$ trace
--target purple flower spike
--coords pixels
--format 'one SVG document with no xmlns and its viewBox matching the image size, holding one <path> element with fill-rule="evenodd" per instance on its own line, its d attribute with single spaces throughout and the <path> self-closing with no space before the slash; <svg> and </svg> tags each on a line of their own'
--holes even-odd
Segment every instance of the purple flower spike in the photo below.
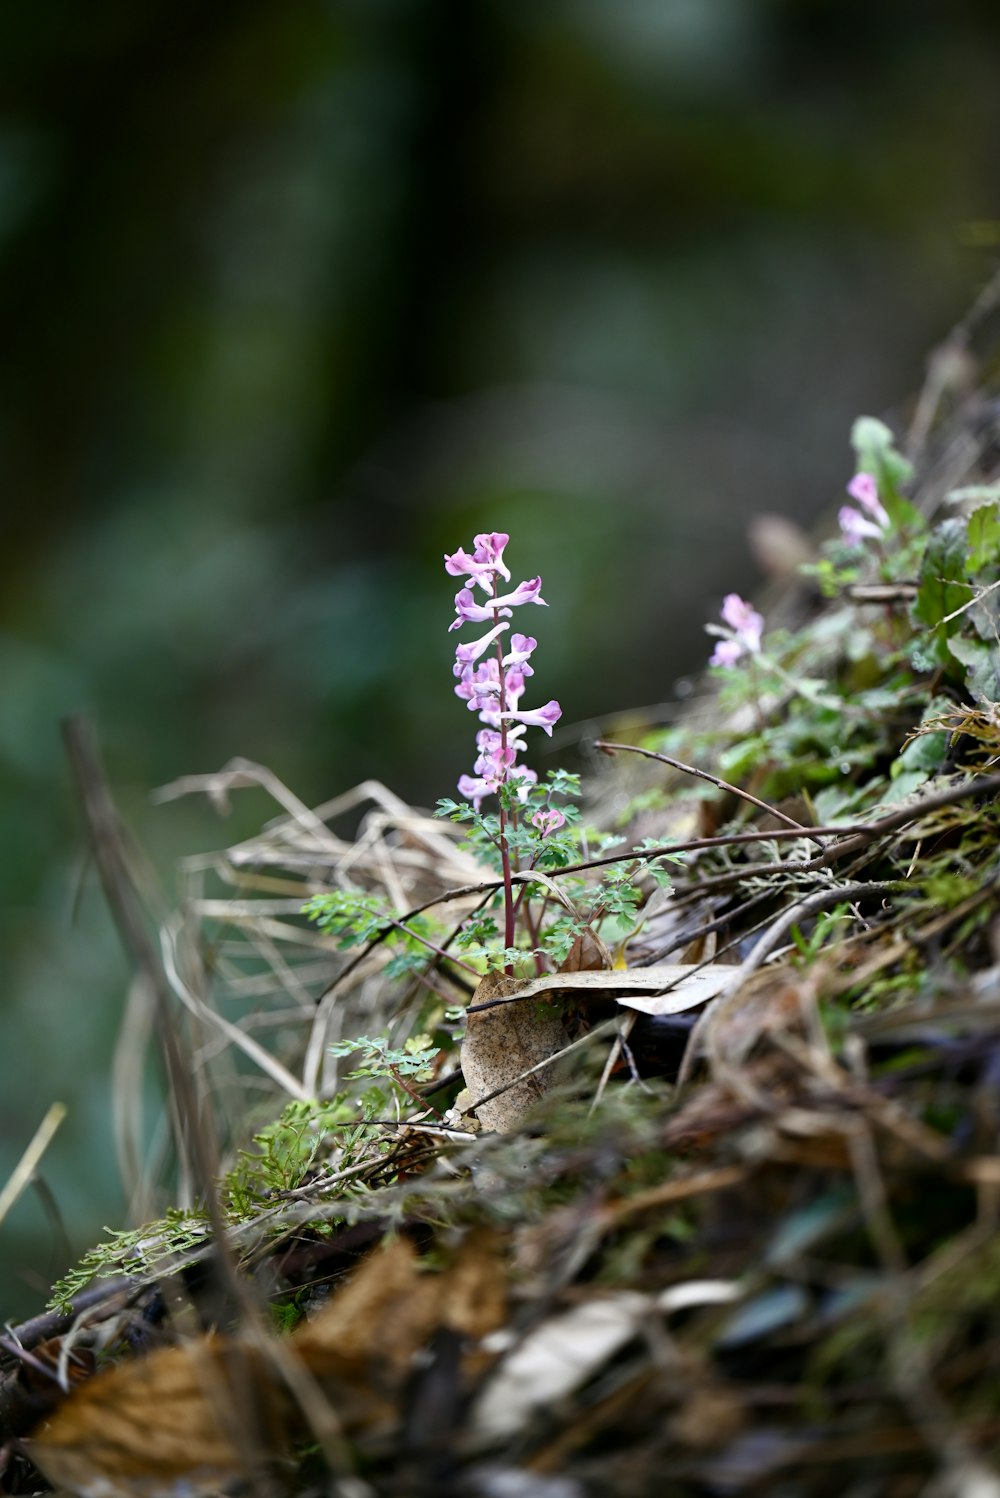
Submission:
<svg viewBox="0 0 1000 1498">
<path fill-rule="evenodd" d="M 523 604 L 547 605 L 541 595 L 541 577 L 526 580 L 502 595 L 497 580 L 509 583 L 512 576 L 502 557 L 510 536 L 501 532 L 477 533 L 472 554 L 463 548 L 444 556 L 446 573 L 464 579 L 467 584 L 455 596 L 456 617 L 449 626 L 450 632 L 469 622 L 488 623 L 488 631 L 473 642 L 458 644 L 453 670 L 457 680 L 455 692 L 486 726 L 477 737 L 478 754 L 472 776 L 462 776 L 458 790 L 478 807 L 484 796 L 516 781 L 518 798 L 525 801 L 538 776 L 516 763 L 527 726 L 539 726 L 549 735 L 562 710 L 555 700 L 528 712 L 519 706 L 533 668 L 527 663 L 538 642 L 522 632 L 511 634 L 507 653 L 497 641 L 510 628 L 506 621 L 514 608 Z M 480 587 L 487 596 L 480 603 L 472 587 Z M 494 644 L 495 652 L 486 654 Z"/>
</svg>

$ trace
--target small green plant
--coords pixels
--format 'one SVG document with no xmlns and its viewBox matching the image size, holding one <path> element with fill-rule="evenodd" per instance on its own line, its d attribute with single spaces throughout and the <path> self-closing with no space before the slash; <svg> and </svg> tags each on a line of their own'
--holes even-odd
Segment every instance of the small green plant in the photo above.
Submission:
<svg viewBox="0 0 1000 1498">
<path fill-rule="evenodd" d="M 478 978 L 489 970 L 545 972 L 565 961 L 575 941 L 586 930 L 618 942 L 634 928 L 645 893 L 643 880 L 670 887 L 662 849 L 646 858 L 642 849 L 623 852 L 621 865 L 594 879 L 560 877 L 579 863 L 600 855 L 619 840 L 594 833 L 581 824 L 579 776 L 559 768 L 542 778 L 519 761 L 527 727 L 538 726 L 550 735 L 562 712 L 556 700 L 532 710 L 521 706 L 538 641 L 517 631 L 506 637 L 513 608 L 528 604 L 545 606 L 538 577 L 503 592 L 512 579 L 503 557 L 509 538 L 504 532 L 477 535 L 472 553 L 461 549 L 445 558 L 446 572 L 465 581 L 456 598 L 452 631 L 471 621 L 491 626 L 480 639 L 456 647 L 455 693 L 480 720 L 474 773 L 458 779 L 462 801 L 447 797 L 438 803 L 437 815 L 463 827 L 467 846 L 500 877 L 496 895 L 469 919 L 443 950 L 440 931 L 427 919 L 402 917 L 362 890 L 324 893 L 310 899 L 304 911 L 345 946 L 388 941 L 395 952 L 385 970 L 390 977 L 413 972 L 432 984 L 431 970 L 439 960 L 457 964 Z M 495 810 L 482 809 L 488 798 L 495 798 Z M 474 588 L 486 595 L 479 603 Z"/>
<path fill-rule="evenodd" d="M 332 1054 L 339 1057 L 360 1055 L 360 1060 L 355 1069 L 347 1074 L 346 1080 L 389 1081 L 422 1107 L 426 1106 L 415 1084 L 432 1080 L 434 1062 L 442 1048 L 435 1045 L 427 1033 L 419 1033 L 409 1037 L 400 1048 L 390 1048 L 387 1038 L 361 1036 L 334 1044 L 330 1049 Z M 368 1090 L 371 1100 L 383 1098 L 378 1085 Z"/>
<path fill-rule="evenodd" d="M 730 783 L 747 785 L 768 802 L 801 795 L 818 823 L 860 816 L 874 805 L 902 800 L 946 766 L 958 734 L 983 757 L 1000 752 L 1000 488 L 985 486 L 950 497 L 966 513 L 951 513 L 931 528 L 905 495 L 913 473 L 883 422 L 861 417 L 851 430 L 856 462 L 836 535 L 810 572 L 835 603 L 794 631 L 767 628 L 764 616 L 736 593 L 725 596 L 710 663 L 720 687 L 721 723 L 715 730 L 676 729 L 650 737 L 648 747 L 707 762 Z M 613 949 L 633 935 L 653 885 L 671 888 L 671 854 L 659 843 L 630 846 L 584 825 L 578 778 L 558 768 L 541 777 L 521 762 L 526 731 L 537 726 L 550 735 L 562 712 L 557 701 L 524 709 L 537 641 L 510 628 L 512 611 L 526 605 L 545 606 L 539 576 L 513 586 L 504 555 L 510 537 L 500 532 L 476 535 L 473 549 L 445 556 L 445 571 L 461 580 L 451 630 L 476 622 L 487 632 L 455 650 L 455 693 L 478 718 L 474 769 L 457 782 L 461 798 L 442 799 L 436 814 L 462 827 L 467 845 L 497 875 L 496 887 L 456 933 L 427 916 L 401 916 L 365 890 L 317 894 L 305 910 L 344 945 L 389 943 L 388 976 L 415 976 L 433 991 L 441 966 L 470 973 L 542 974 L 564 964 L 588 931 Z M 415 1092 L 412 1055 L 381 1038 L 344 1044 L 364 1054 L 360 1078 Z M 801 961 L 811 961 L 847 916 L 839 909 L 796 936 Z M 436 1013 L 418 1022 L 440 1041 L 448 999 L 440 992 Z M 750 727 L 732 734 L 728 712 L 753 707 Z"/>
<path fill-rule="evenodd" d="M 278 1194 L 296 1190 L 309 1179 L 324 1151 L 342 1143 L 343 1130 L 356 1122 L 356 1111 L 342 1094 L 327 1102 L 294 1100 L 286 1105 L 278 1119 L 253 1136 L 254 1149 L 239 1151 L 236 1164 L 226 1177 L 224 1184 L 224 1203 L 229 1216 L 237 1222 L 254 1215 L 262 1203 Z"/>
<path fill-rule="evenodd" d="M 653 747 L 715 755 L 718 768 L 730 781 L 753 777 L 759 793 L 773 799 L 807 791 L 821 821 L 878 802 L 902 800 L 945 764 L 950 740 L 943 723 L 962 701 L 994 717 L 1000 700 L 1000 634 L 998 630 L 1000 571 L 1000 487 L 956 491 L 949 499 L 957 504 L 984 501 L 966 515 L 949 515 L 931 528 L 902 492 L 913 473 L 883 422 L 860 417 L 851 432 L 859 469 L 847 487 L 854 503 L 839 510 L 840 536 L 828 543 L 820 563 L 805 568 L 839 604 L 795 633 L 766 631 L 764 619 L 735 593 L 724 600 L 721 625 L 706 626 L 718 639 L 710 663 L 720 681 L 724 706 L 755 708 L 756 730 L 735 740 L 704 735 L 695 750 L 682 733 L 653 739 Z M 937 691 L 928 708 L 928 678 Z M 854 789 L 864 778 L 863 802 Z"/>
<path fill-rule="evenodd" d="M 74 1297 L 95 1280 L 127 1275 L 139 1278 L 152 1277 L 175 1270 L 186 1259 L 201 1252 L 211 1239 L 211 1228 L 206 1215 L 170 1208 L 161 1220 L 135 1229 L 120 1231 L 106 1229 L 109 1236 L 86 1253 L 75 1267 L 53 1285 L 48 1308 L 68 1315 Z"/>
<path fill-rule="evenodd" d="M 331 1053 L 339 1058 L 361 1053 L 362 1059 L 357 1068 L 347 1074 L 347 1080 L 393 1077 L 405 1077 L 420 1081 L 429 1081 L 432 1074 L 432 1063 L 440 1051 L 426 1034 L 419 1034 L 409 1038 L 401 1049 L 390 1049 L 385 1038 L 360 1036 L 353 1040 L 339 1042 L 330 1047 Z"/>
</svg>

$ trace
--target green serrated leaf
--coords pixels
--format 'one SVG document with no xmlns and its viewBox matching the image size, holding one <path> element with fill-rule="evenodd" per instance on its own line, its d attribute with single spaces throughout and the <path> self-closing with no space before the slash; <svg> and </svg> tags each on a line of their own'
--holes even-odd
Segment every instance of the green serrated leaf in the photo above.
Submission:
<svg viewBox="0 0 1000 1498">
<path fill-rule="evenodd" d="M 1000 646 L 993 642 L 957 636 L 948 641 L 951 654 L 966 668 L 965 679 L 966 688 L 976 702 L 987 707 L 1000 702 Z"/>
<path fill-rule="evenodd" d="M 959 618 L 948 618 L 969 601 L 972 591 L 966 577 L 967 539 L 967 524 L 964 519 L 954 518 L 942 522 L 929 536 L 921 568 L 917 595 L 911 610 L 914 620 L 931 628 L 941 627 L 943 633 L 951 634 L 961 627 Z"/>
<path fill-rule="evenodd" d="M 986 567 L 1000 563 L 1000 505 L 993 503 L 976 508 L 968 518 L 968 572 L 974 575 Z"/>
</svg>

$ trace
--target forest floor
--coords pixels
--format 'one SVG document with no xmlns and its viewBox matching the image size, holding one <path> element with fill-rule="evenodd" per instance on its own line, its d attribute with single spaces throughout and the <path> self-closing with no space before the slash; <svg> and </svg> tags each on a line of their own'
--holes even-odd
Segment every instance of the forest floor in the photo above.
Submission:
<svg viewBox="0 0 1000 1498">
<path fill-rule="evenodd" d="M 481 827 L 417 812 L 376 784 L 312 810 L 263 769 L 242 762 L 170 789 L 224 802 L 244 786 L 265 787 L 281 812 L 255 839 L 185 865 L 182 902 L 161 909 L 145 883 L 85 730 L 67 736 L 99 871 L 136 971 L 115 1072 L 119 1153 L 136 1218 L 54 1288 L 50 1309 L 0 1338 L 1 1492 L 97 1495 L 247 1493 L 563 1498 L 587 1495 L 1000 1495 L 1000 423 L 990 388 L 936 393 L 909 462 L 881 422 L 859 421 L 853 441 L 876 494 L 813 559 L 754 636 L 732 612 L 717 633 L 733 647 L 677 721 L 637 729 L 583 780 L 583 806 L 520 875 L 536 941 L 520 977 L 487 970 L 484 918 L 503 890 Z M 156 1047 L 167 1082 L 162 1130 L 145 1138 L 141 1080 L 147 1045 Z M 573 806 L 574 777 L 554 776 L 547 805 Z"/>
</svg>

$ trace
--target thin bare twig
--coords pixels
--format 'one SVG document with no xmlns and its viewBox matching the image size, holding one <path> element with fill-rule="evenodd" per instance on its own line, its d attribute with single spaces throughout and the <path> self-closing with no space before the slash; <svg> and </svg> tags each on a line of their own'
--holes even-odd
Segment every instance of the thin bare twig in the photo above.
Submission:
<svg viewBox="0 0 1000 1498">
<path fill-rule="evenodd" d="M 685 774 L 705 780 L 717 788 L 744 800 L 773 816 L 787 826 L 808 834 L 811 830 L 770 804 L 748 792 L 700 768 L 690 765 L 664 753 L 633 745 L 603 741 L 597 741 L 593 747 L 611 755 L 617 752 L 634 753 L 663 763 Z M 822 846 L 819 836 L 814 839 Z"/>
</svg>

